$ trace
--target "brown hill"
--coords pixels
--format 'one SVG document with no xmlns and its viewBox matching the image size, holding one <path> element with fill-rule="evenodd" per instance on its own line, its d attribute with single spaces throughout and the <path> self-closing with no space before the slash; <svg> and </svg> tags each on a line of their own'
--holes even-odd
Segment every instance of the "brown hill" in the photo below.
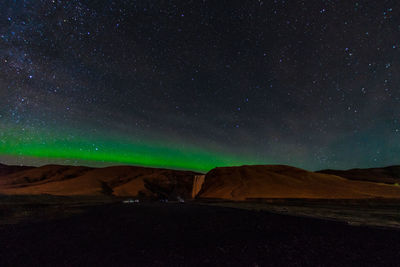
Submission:
<svg viewBox="0 0 400 267">
<path fill-rule="evenodd" d="M 352 180 L 356 180 L 376 182 L 391 184 L 400 183 L 400 166 L 388 166 L 390 167 L 378 168 L 357 169 L 343 170 L 330 170 L 332 169 L 318 171 L 317 173 L 320 173 L 336 175 L 345 178 Z"/>
<path fill-rule="evenodd" d="M 194 172 L 129 166 L 119 166 L 103 168 L 94 168 L 75 166 L 47 165 L 42 167 L 32 168 L 0 176 L 0 194 L 41 194 L 64 195 L 104 195 L 127 196 L 158 198 L 175 198 L 178 196 L 185 198 L 191 198 L 194 176 L 199 174 Z"/>
<path fill-rule="evenodd" d="M 188 199 L 196 196 L 200 198 L 214 198 L 236 200 L 263 198 L 323 198 L 327 199 L 336 198 L 348 199 L 369 198 L 400 198 L 400 186 L 374 182 L 382 180 L 377 179 L 368 181 L 351 180 L 329 174 L 312 172 L 284 165 L 263 165 L 215 168 L 204 176 L 196 172 L 129 166 L 118 166 L 102 168 L 95 168 L 75 166 L 48 165 L 40 167 L 25 167 L 0 165 L 0 183 L 0 194 L 26 194 L 79 195 L 99 195 L 132 196 L 142 198 L 164 198 L 175 199 L 179 196 Z"/>
<path fill-rule="evenodd" d="M 400 187 L 392 185 L 383 184 L 361 181 L 354 181 L 331 175 L 320 173 L 316 173 L 288 166 L 280 165 L 257 165 L 253 166 L 230 167 L 216 168 L 207 173 L 204 182 L 203 187 L 198 196 L 200 198 L 207 198 L 237 200 L 241 200 L 263 198 L 308 198 L 337 199 L 382 198 L 400 198 Z"/>
</svg>

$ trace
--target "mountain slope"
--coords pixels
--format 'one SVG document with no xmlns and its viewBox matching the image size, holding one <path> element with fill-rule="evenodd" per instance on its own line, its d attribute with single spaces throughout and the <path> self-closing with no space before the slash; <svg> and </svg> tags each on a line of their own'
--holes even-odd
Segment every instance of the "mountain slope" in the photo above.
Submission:
<svg viewBox="0 0 400 267">
<path fill-rule="evenodd" d="M 390 184 L 400 183 L 400 166 L 388 166 L 390 167 L 376 168 L 359 169 L 341 170 L 329 170 L 331 169 L 318 171 L 316 173 L 320 173 L 336 175 L 345 178 L 352 180 L 369 181 L 374 182 L 378 182 Z"/>
<path fill-rule="evenodd" d="M 0 194 L 41 194 L 64 195 L 104 195 L 127 196 L 136 196 L 162 198 L 175 197 L 180 196 L 186 198 L 191 198 L 194 176 L 199 174 L 194 172 L 129 166 L 118 166 L 102 168 L 94 168 L 75 166 L 47 165 L 41 167 L 29 169 L 1 176 L 0 179 Z"/>
<path fill-rule="evenodd" d="M 328 199 L 345 198 L 352 199 L 381 197 L 390 198 L 400 198 L 400 187 L 391 185 L 360 181 L 353 181 L 332 175 L 311 172 L 293 167 L 281 165 L 256 165 L 250 166 L 216 168 L 207 173 L 203 187 L 198 196 L 200 198 L 211 198 L 235 200 L 245 200 L 251 198 L 324 198 Z"/>
<path fill-rule="evenodd" d="M 0 194 L 22 194 L 33 195 L 38 194 L 67 195 L 106 195 L 161 199 L 176 199 L 180 197 L 187 199 L 195 197 L 235 200 L 241 200 L 261 198 L 315 198 L 328 199 L 391 198 L 400 198 L 400 186 L 364 181 L 352 180 L 329 174 L 311 172 L 293 167 L 281 165 L 263 165 L 215 168 L 205 175 L 193 172 L 130 166 L 117 166 L 102 168 L 94 168 L 77 166 L 47 165 L 40 167 L 16 168 L 12 167 L 4 175 L 0 175 Z"/>
</svg>

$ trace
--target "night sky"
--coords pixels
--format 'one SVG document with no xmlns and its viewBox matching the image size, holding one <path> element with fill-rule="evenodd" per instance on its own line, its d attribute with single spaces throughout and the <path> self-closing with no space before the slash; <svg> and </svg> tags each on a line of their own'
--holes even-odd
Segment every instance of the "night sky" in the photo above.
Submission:
<svg viewBox="0 0 400 267">
<path fill-rule="evenodd" d="M 182 1 L 40 0 L 2 0 L 0 6 L 0 161 L 9 164 L 41 165 L 51 163 L 96 165 L 126 164 L 165 167 L 206 171 L 214 167 L 245 164 L 287 164 L 312 170 L 331 168 L 373 167 L 400 163 L 400 4 L 396 1 L 282 1 L 240 0 Z"/>
</svg>

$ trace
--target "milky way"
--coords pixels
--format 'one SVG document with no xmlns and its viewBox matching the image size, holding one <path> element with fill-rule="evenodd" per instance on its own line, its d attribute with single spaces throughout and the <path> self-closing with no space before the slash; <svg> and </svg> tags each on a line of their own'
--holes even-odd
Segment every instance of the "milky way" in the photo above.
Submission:
<svg viewBox="0 0 400 267">
<path fill-rule="evenodd" d="M 310 169 L 366 167 L 399 164 L 400 148 L 400 6 L 396 1 L 134 1 L 74 1 L 5 0 L 0 3 L 0 162 L 38 165 L 52 163 L 102 165 L 128 164 L 202 170 L 208 170 L 216 166 L 283 163 Z"/>
</svg>

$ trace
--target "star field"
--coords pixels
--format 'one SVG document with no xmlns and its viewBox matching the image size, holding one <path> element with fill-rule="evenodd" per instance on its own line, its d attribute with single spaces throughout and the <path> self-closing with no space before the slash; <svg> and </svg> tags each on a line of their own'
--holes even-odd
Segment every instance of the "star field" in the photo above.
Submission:
<svg viewBox="0 0 400 267">
<path fill-rule="evenodd" d="M 206 170 L 219 166 L 243 164 L 287 164 L 309 169 L 367 167 L 400 164 L 400 4 L 395 1 L 199 1 L 117 1 L 5 0 L 0 3 L 0 161 L 8 163 L 38 165 L 48 163 L 87 164 L 91 165 L 128 164 Z"/>
</svg>

